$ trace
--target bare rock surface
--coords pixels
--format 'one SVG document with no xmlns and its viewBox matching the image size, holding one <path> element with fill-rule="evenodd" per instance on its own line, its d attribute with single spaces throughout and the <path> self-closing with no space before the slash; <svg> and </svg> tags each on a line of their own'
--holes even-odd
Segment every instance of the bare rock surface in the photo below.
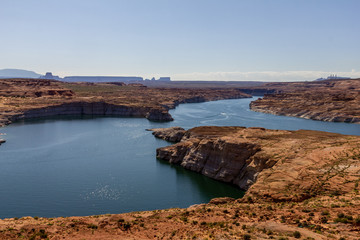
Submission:
<svg viewBox="0 0 360 240">
<path fill-rule="evenodd" d="M 147 130 L 152 131 L 152 134 L 156 137 L 167 141 L 174 142 L 180 142 L 186 132 L 187 131 L 180 127 L 172 127 L 170 128 L 161 128 L 149 129 Z"/>
<path fill-rule="evenodd" d="M 360 123 L 360 79 L 352 79 L 350 80 L 334 80 L 305 83 L 290 83 L 278 86 L 277 93 L 271 94 L 267 94 L 262 98 L 250 103 L 250 110 L 278 115 L 290 116 L 316 120 L 337 122 Z"/>
<path fill-rule="evenodd" d="M 351 191 L 353 184 L 358 180 L 360 168 L 360 137 L 323 132 L 302 130 L 296 131 L 272 130 L 260 128 L 228 127 L 197 127 L 187 131 L 182 141 L 173 145 L 157 149 L 157 158 L 168 161 L 175 164 L 179 164 L 185 168 L 224 182 L 235 184 L 257 198 L 268 198 L 272 201 L 301 201 L 323 193 L 343 193 Z"/>
</svg>

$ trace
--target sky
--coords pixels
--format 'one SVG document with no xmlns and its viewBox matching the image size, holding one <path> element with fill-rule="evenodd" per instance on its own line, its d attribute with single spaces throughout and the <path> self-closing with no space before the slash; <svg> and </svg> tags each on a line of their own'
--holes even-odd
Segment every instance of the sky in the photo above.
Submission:
<svg viewBox="0 0 360 240">
<path fill-rule="evenodd" d="M 0 0 L 0 68 L 14 68 L 30 70 L 43 74 L 49 71 L 62 77 L 76 75 L 131 76 L 141 76 L 145 78 L 169 76 L 174 80 L 283 81 L 311 80 L 331 74 L 348 77 L 360 77 L 360 0 L 354 0 L 60 0 Z"/>
</svg>

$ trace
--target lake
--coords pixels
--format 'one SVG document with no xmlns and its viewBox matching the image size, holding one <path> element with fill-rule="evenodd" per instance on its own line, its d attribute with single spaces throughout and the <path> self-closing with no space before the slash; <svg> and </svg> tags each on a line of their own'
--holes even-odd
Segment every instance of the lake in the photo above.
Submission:
<svg viewBox="0 0 360 240">
<path fill-rule="evenodd" d="M 173 165 L 155 159 L 156 148 L 168 145 L 165 141 L 154 138 L 148 128 L 179 126 L 186 128 L 205 125 L 228 126 L 253 126 L 286 130 L 309 129 L 356 135 L 360 135 L 360 125 L 356 124 L 324 122 L 253 112 L 249 110 L 249 102 L 255 99 L 237 99 L 191 104 L 183 104 L 170 111 L 175 120 L 171 122 L 161 123 L 151 122 L 144 118 L 90 117 L 66 117 L 46 119 L 28 120 L 14 123 L 0 130 L 6 133 L 7 142 L 0 147 L 0 218 L 30 216 L 51 217 L 93 215 L 189 206 L 195 204 L 207 202 L 214 197 L 228 196 L 238 198 L 243 196 L 243 192 L 234 186 L 216 181 Z"/>
</svg>

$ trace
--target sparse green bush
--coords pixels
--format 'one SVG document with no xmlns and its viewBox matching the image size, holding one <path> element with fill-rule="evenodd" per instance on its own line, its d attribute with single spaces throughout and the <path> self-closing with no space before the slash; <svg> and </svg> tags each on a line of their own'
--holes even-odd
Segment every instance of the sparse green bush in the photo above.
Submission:
<svg viewBox="0 0 360 240">
<path fill-rule="evenodd" d="M 301 238 L 301 233 L 299 231 L 295 231 L 293 234 L 294 237 L 297 238 Z"/>
<path fill-rule="evenodd" d="M 321 215 L 326 216 L 331 215 L 328 213 L 330 212 L 326 210 L 322 212 Z"/>
<path fill-rule="evenodd" d="M 322 216 L 320 220 L 321 222 L 322 223 L 327 223 L 328 221 L 327 217 L 323 216 L 323 218 Z"/>
<path fill-rule="evenodd" d="M 94 224 L 90 224 L 86 227 L 93 229 L 97 229 L 98 227 L 98 226 Z"/>
<path fill-rule="evenodd" d="M 243 237 L 244 240 L 250 240 L 251 239 L 251 235 L 247 234 L 246 233 Z"/>
</svg>

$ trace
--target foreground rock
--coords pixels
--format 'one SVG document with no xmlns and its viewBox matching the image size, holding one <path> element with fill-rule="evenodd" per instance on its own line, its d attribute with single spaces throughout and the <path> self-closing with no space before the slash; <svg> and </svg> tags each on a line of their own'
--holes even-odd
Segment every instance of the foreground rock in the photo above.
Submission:
<svg viewBox="0 0 360 240">
<path fill-rule="evenodd" d="M 0 79 L 0 126 L 5 125 L 17 120 L 38 117 L 45 117 L 57 115 L 105 115 L 139 117 L 143 117 L 153 121 L 172 121 L 173 119 L 169 113 L 169 109 L 174 108 L 181 103 L 210 101 L 215 100 L 251 97 L 237 89 L 167 89 L 147 88 L 143 86 L 108 83 L 66 83 L 58 81 L 41 79 Z"/>
<path fill-rule="evenodd" d="M 359 180 L 360 164 L 360 137 L 323 132 L 302 130 L 297 131 L 269 130 L 261 128 L 227 127 L 199 127 L 188 130 L 180 143 L 157 149 L 157 158 L 176 164 L 179 164 L 185 168 L 202 174 L 217 180 L 234 184 L 243 189 L 248 190 L 248 194 L 255 198 L 278 202 L 285 201 L 301 201 L 315 196 L 327 194 L 342 194 L 351 192 Z"/>
<path fill-rule="evenodd" d="M 297 83 L 297 85 L 289 83 L 287 89 L 285 85 L 278 89 L 278 93 L 274 94 L 268 94 L 250 104 L 251 110 L 260 112 L 311 119 L 316 120 L 337 122 L 360 123 L 360 79 L 355 79 L 351 80 L 342 80 L 322 81 L 313 83 L 303 84 Z"/>
</svg>

